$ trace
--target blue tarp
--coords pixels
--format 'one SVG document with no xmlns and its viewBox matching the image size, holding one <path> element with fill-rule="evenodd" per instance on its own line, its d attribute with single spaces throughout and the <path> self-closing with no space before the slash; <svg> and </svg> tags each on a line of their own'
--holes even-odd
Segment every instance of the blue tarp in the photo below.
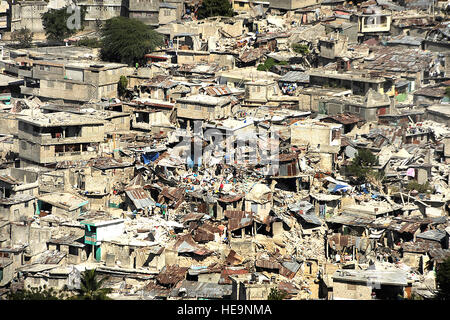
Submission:
<svg viewBox="0 0 450 320">
<path fill-rule="evenodd" d="M 202 158 L 200 157 L 199 156 L 196 163 L 194 163 L 191 157 L 189 156 L 187 159 L 187 165 L 189 168 L 193 168 L 195 166 L 193 165 L 198 165 L 196 166 L 201 167 L 202 163 Z"/>
<path fill-rule="evenodd" d="M 350 189 L 352 188 L 347 185 L 333 184 L 335 185 L 329 186 L 331 187 L 327 190 L 330 192 L 335 192 L 341 190 L 341 191 L 345 191 L 349 189 Z"/>
<path fill-rule="evenodd" d="M 142 154 L 142 157 L 144 164 L 147 164 L 154 161 L 158 159 L 160 154 L 158 153 L 160 152 L 155 152 L 157 153 L 149 154 L 145 154 L 147 153 Z"/>
</svg>

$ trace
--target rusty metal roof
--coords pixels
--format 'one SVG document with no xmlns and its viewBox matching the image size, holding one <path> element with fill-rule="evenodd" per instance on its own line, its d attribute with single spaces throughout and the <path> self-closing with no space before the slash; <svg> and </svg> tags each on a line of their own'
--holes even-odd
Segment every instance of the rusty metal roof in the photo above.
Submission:
<svg viewBox="0 0 450 320">
<path fill-rule="evenodd" d="M 135 188 L 131 189 L 125 190 L 126 194 L 133 203 L 137 209 L 142 209 L 148 207 L 154 206 L 156 204 L 155 202 L 151 197 L 149 192 L 143 188 Z"/>
<path fill-rule="evenodd" d="M 379 47 L 374 47 L 374 59 L 370 61 L 365 62 L 363 67 L 367 70 L 373 70 L 397 72 L 418 72 L 422 70 L 428 70 L 429 66 L 433 59 L 434 54 L 431 52 L 418 49 L 401 49 L 397 47 L 388 47 L 383 46 Z"/>
<path fill-rule="evenodd" d="M 14 185 L 18 185 L 23 183 L 10 176 L 4 175 L 0 175 L 0 181 L 2 181 L 9 184 Z"/>
<path fill-rule="evenodd" d="M 205 90 L 208 95 L 215 96 L 220 96 L 232 94 L 232 92 L 230 88 L 229 88 L 225 85 L 220 85 L 216 86 L 210 86 L 205 88 Z"/>
<path fill-rule="evenodd" d="M 231 250 L 228 255 L 226 259 L 226 263 L 232 265 L 237 265 L 241 264 L 244 260 L 244 258 L 239 255 L 233 250 Z"/>
<path fill-rule="evenodd" d="M 174 285 L 181 281 L 185 279 L 186 275 L 187 272 L 189 268 L 187 267 L 180 267 L 177 265 L 166 265 L 161 271 L 156 278 L 158 282 L 159 283 L 163 285 Z"/>
<path fill-rule="evenodd" d="M 298 153 L 294 152 L 293 153 L 281 154 L 278 155 L 278 158 L 279 162 L 286 162 L 291 161 L 295 159 L 298 159 Z"/>
<path fill-rule="evenodd" d="M 257 259 L 255 262 L 255 266 L 258 267 L 266 269 L 275 269 L 279 270 L 281 266 L 281 265 L 279 262 L 272 258 L 268 258 L 270 259 Z"/>
<path fill-rule="evenodd" d="M 47 250 L 38 257 L 34 262 L 36 264 L 59 264 L 59 263 L 66 255 L 66 253 L 60 251 L 54 250 Z"/>
<path fill-rule="evenodd" d="M 206 213 L 199 213 L 193 212 L 186 215 L 182 218 L 180 222 L 183 223 L 184 223 L 192 221 L 197 221 L 201 219 L 205 214 Z"/>
<path fill-rule="evenodd" d="M 431 256 L 433 261 L 440 263 L 441 263 L 448 258 L 450 258 L 450 249 L 449 249 L 435 248 L 437 249 L 432 249 L 429 251 L 429 255 Z"/>
<path fill-rule="evenodd" d="M 347 113 L 340 113 L 342 114 L 338 114 L 321 119 L 321 121 L 326 121 L 324 122 L 331 121 L 336 122 L 340 124 L 352 124 L 357 123 L 361 121 L 365 121 L 362 118 L 355 114 Z"/>
<path fill-rule="evenodd" d="M 249 271 L 244 267 L 226 267 L 222 270 L 221 275 L 221 276 L 218 283 L 221 284 L 231 284 L 232 282 L 229 276 L 238 275 L 249 274 Z"/>
<path fill-rule="evenodd" d="M 419 242 L 406 242 L 402 243 L 401 247 L 403 251 L 403 252 L 418 253 L 426 253 L 433 249 L 439 249 L 440 245 L 436 243 L 430 242 L 426 242 L 423 241 Z"/>
<path fill-rule="evenodd" d="M 269 52 L 270 51 L 266 48 L 253 48 L 245 51 L 240 55 L 238 59 L 243 62 L 245 63 L 256 60 L 262 57 L 265 53 Z"/>
<path fill-rule="evenodd" d="M 234 231 L 240 229 L 241 229 L 250 225 L 253 223 L 253 214 L 250 212 L 231 210 L 226 210 L 224 213 L 225 215 L 228 219 L 228 228 L 230 231 Z"/>
<path fill-rule="evenodd" d="M 204 256 L 208 255 L 212 253 L 213 252 L 201 246 L 193 240 L 191 233 L 180 237 L 179 238 L 176 243 L 175 242 L 174 249 L 179 253 L 192 253 L 197 255 Z"/>
<path fill-rule="evenodd" d="M 226 202 L 228 203 L 237 201 L 241 200 L 244 196 L 246 194 L 239 194 L 234 196 L 230 195 L 226 195 L 222 196 L 221 197 L 217 199 L 217 201 L 222 202 Z"/>
</svg>

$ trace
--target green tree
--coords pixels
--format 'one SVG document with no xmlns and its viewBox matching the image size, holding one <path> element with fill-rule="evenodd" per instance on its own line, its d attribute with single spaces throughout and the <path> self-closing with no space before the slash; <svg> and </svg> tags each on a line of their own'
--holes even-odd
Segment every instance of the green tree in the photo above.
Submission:
<svg viewBox="0 0 450 320">
<path fill-rule="evenodd" d="M 27 48 L 31 47 L 32 44 L 33 34 L 28 28 L 24 27 L 20 29 L 13 32 L 12 32 L 11 36 L 11 40 L 16 41 L 18 42 L 18 46 L 21 48 Z"/>
<path fill-rule="evenodd" d="M 234 12 L 232 8 L 231 4 L 229 0 L 203 0 L 202 5 L 198 8 L 197 13 L 197 19 L 204 19 L 209 17 L 220 16 L 225 16 L 229 17 L 233 16 Z"/>
<path fill-rule="evenodd" d="M 80 11 L 80 23 L 79 30 L 75 24 L 72 28 L 71 24 L 76 20 L 73 19 L 77 12 L 76 10 L 69 14 L 68 6 L 60 9 L 52 9 L 42 14 L 42 22 L 45 32 L 46 36 L 48 40 L 62 42 L 66 38 L 67 38 L 83 29 L 82 23 L 84 21 L 86 10 L 84 6 Z"/>
<path fill-rule="evenodd" d="M 267 299 L 270 300 L 284 300 L 288 295 L 286 291 L 284 290 L 280 290 L 276 288 L 271 288 L 270 292 Z"/>
<path fill-rule="evenodd" d="M 306 45 L 301 44 L 297 43 L 293 43 L 291 46 L 294 51 L 294 52 L 298 53 L 302 55 L 307 55 L 309 52 L 309 47 Z"/>
<path fill-rule="evenodd" d="M 346 168 L 349 174 L 356 177 L 358 183 L 369 182 L 380 187 L 381 187 L 381 183 L 380 183 L 383 178 L 383 172 L 379 172 L 372 169 L 372 166 L 378 165 L 378 159 L 370 150 L 366 149 L 358 149 L 357 155 L 353 158 L 352 163 Z"/>
<path fill-rule="evenodd" d="M 120 97 L 124 96 L 124 95 L 126 92 L 127 87 L 128 83 L 127 77 L 122 75 L 120 78 L 118 85 L 118 92 Z"/>
<path fill-rule="evenodd" d="M 450 98 L 450 86 L 447 86 L 445 90 L 445 96 L 446 96 Z"/>
<path fill-rule="evenodd" d="M 418 180 L 413 180 L 409 182 L 408 183 L 405 188 L 407 191 L 411 191 L 415 190 L 419 192 L 420 193 L 430 193 L 429 190 L 431 190 L 431 186 L 428 181 L 424 184 L 420 184 L 416 181 Z"/>
<path fill-rule="evenodd" d="M 260 71 L 270 71 L 271 68 L 276 65 L 286 65 L 289 63 L 286 61 L 280 61 L 278 62 L 272 58 L 268 57 L 263 64 L 260 64 L 257 66 L 257 70 Z"/>
<path fill-rule="evenodd" d="M 30 287 L 30 285 L 28 289 L 13 291 L 15 292 L 10 292 L 7 296 L 7 300 L 63 300 L 68 297 L 68 293 L 63 290 L 56 290 L 53 288 L 48 289 L 46 285 L 42 287 Z"/>
<path fill-rule="evenodd" d="M 78 46 L 83 46 L 91 48 L 101 48 L 101 42 L 99 39 L 93 38 L 86 38 L 80 40 L 75 44 Z"/>
<path fill-rule="evenodd" d="M 123 17 L 116 17 L 106 21 L 101 31 L 102 39 L 101 56 L 102 60 L 124 63 L 131 65 L 138 62 L 143 62 L 145 54 L 164 44 L 163 36 L 152 29 L 140 21 Z"/>
<path fill-rule="evenodd" d="M 442 300 L 450 300 L 450 257 L 449 257 L 437 266 L 436 279 L 437 286 L 438 292 L 436 296 L 437 299 Z"/>
<path fill-rule="evenodd" d="M 81 276 L 81 280 L 80 289 L 77 290 L 78 294 L 76 298 L 82 300 L 110 300 L 110 298 L 106 295 L 112 292 L 112 289 L 103 287 L 104 283 L 109 278 L 105 277 L 99 280 L 98 275 L 95 269 L 91 269 L 83 272 Z"/>
</svg>

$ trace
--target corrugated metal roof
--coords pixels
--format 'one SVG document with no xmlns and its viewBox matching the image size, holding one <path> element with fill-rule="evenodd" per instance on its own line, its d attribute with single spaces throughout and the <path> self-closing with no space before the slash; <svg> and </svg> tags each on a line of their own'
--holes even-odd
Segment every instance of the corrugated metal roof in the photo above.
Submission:
<svg viewBox="0 0 450 320">
<path fill-rule="evenodd" d="M 48 250 L 44 252 L 35 260 L 34 259 L 34 263 L 39 264 L 59 264 L 59 263 L 66 255 L 66 253 L 55 250 Z"/>
<path fill-rule="evenodd" d="M 217 86 L 210 86 L 205 88 L 205 90 L 208 95 L 215 96 L 220 96 L 232 94 L 232 92 L 230 88 L 229 88 L 225 85 L 221 85 Z"/>
<path fill-rule="evenodd" d="M 242 267 L 227 267 L 222 270 L 220 279 L 219 280 L 219 284 L 231 284 L 232 282 L 229 276 L 238 275 L 249 274 L 249 272 L 246 268 Z"/>
<path fill-rule="evenodd" d="M 225 202 L 230 203 L 228 202 L 233 202 L 241 200 L 244 196 L 246 194 L 239 194 L 234 196 L 230 195 L 225 195 L 217 199 L 217 201 L 221 202 Z"/>
<path fill-rule="evenodd" d="M 403 251 L 403 252 L 420 253 L 426 253 L 433 249 L 439 249 L 440 247 L 441 246 L 437 243 L 429 242 L 425 242 L 421 241 L 423 242 L 406 242 L 402 243 L 401 247 Z"/>
<path fill-rule="evenodd" d="M 298 216 L 308 223 L 309 223 L 320 226 L 323 224 L 323 221 L 317 217 L 318 216 L 313 213 L 309 213 L 311 214 L 299 214 Z"/>
<path fill-rule="evenodd" d="M 9 184 L 16 185 L 21 184 L 23 183 L 10 176 L 4 175 L 0 175 L 0 181 L 2 181 Z"/>
<path fill-rule="evenodd" d="M 228 228 L 230 231 L 234 231 L 249 226 L 253 223 L 253 214 L 248 212 L 243 211 L 239 211 L 244 214 L 236 214 L 236 218 L 229 218 L 228 223 Z"/>
<path fill-rule="evenodd" d="M 197 244 L 189 233 L 188 235 L 181 236 L 177 241 L 174 246 L 174 249 L 179 253 L 192 253 L 203 256 L 208 255 L 212 253 L 211 251 Z"/>
<path fill-rule="evenodd" d="M 306 72 L 292 71 L 291 70 L 277 80 L 280 82 L 294 82 L 309 83 L 309 74 L 304 73 Z"/>
<path fill-rule="evenodd" d="M 275 260 L 273 259 L 257 259 L 255 262 L 255 266 L 258 267 L 266 269 L 274 269 L 279 270 L 281 266 L 281 264 Z"/>
<path fill-rule="evenodd" d="M 433 261 L 440 263 L 441 263 L 445 260 L 450 257 L 450 249 L 447 249 L 437 248 L 429 251 L 430 256 L 431 256 Z"/>
<path fill-rule="evenodd" d="M 180 267 L 177 265 L 166 265 L 161 271 L 156 278 L 159 283 L 163 285 L 173 285 L 184 279 L 189 268 L 187 267 Z"/>
<path fill-rule="evenodd" d="M 180 222 L 183 223 L 189 222 L 192 221 L 197 221 L 201 219 L 205 214 L 206 213 L 197 213 L 193 212 L 186 215 L 182 218 Z"/>
<path fill-rule="evenodd" d="M 441 230 L 429 230 L 427 231 L 426 231 L 417 235 L 416 237 L 422 239 L 436 241 L 440 241 L 444 239 L 446 235 L 446 232 Z"/>
<path fill-rule="evenodd" d="M 156 204 L 154 200 L 152 199 L 151 198 L 150 194 L 145 189 L 141 188 L 137 188 L 133 189 L 130 189 L 125 191 L 127 195 L 136 207 L 138 209 L 142 209 L 148 207 L 154 206 Z"/>
<path fill-rule="evenodd" d="M 359 226 L 363 227 L 367 226 L 375 220 L 376 219 L 358 217 L 342 214 L 344 215 L 336 216 L 332 217 L 326 220 L 327 222 L 345 225 L 355 226 Z"/>
<path fill-rule="evenodd" d="M 226 296 L 231 296 L 232 292 L 232 285 L 223 285 L 214 283 L 183 280 L 178 286 L 171 291 L 170 296 L 175 297 L 183 296 L 185 298 L 199 298 L 218 299 L 222 298 Z"/>
</svg>

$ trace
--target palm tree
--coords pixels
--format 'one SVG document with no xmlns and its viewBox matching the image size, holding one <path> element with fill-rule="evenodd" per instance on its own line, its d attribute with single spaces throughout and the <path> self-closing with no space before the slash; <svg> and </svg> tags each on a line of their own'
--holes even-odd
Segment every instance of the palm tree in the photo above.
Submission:
<svg viewBox="0 0 450 320">
<path fill-rule="evenodd" d="M 77 290 L 78 294 L 77 298 L 83 300 L 108 300 L 112 299 L 108 297 L 107 294 L 112 292 L 112 288 L 102 288 L 103 284 L 109 278 L 105 277 L 99 280 L 98 279 L 98 275 L 95 269 L 91 269 L 83 272 L 81 278 L 81 282 L 80 289 Z"/>
</svg>

